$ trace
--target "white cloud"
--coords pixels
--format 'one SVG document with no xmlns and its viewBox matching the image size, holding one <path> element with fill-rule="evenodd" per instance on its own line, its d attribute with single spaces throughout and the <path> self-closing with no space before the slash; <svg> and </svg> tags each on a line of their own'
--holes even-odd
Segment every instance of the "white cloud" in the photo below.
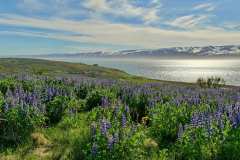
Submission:
<svg viewBox="0 0 240 160">
<path fill-rule="evenodd" d="M 161 4 L 159 0 L 153 0 L 151 4 L 153 5 L 150 7 L 143 7 L 137 6 L 131 3 L 131 1 L 127 0 L 116 0 L 112 1 L 102 0 L 87 0 L 83 5 L 84 7 L 93 11 L 97 14 L 94 15 L 103 14 L 111 14 L 116 16 L 129 17 L 137 17 L 141 19 L 146 23 L 150 23 L 158 20 L 159 19 L 158 12 L 161 6 Z"/>
<path fill-rule="evenodd" d="M 149 13 L 144 16 L 143 17 L 146 24 L 154 22 L 158 20 L 159 19 L 159 15 L 158 17 L 156 12 L 158 11 L 154 10 L 152 10 L 148 12 Z"/>
<path fill-rule="evenodd" d="M 161 8 L 161 4 L 160 0 L 151 0 L 144 6 L 139 6 L 135 3 L 139 3 L 137 1 L 127 0 L 76 0 L 50 0 L 46 1 L 36 0 L 19 0 L 18 7 L 20 9 L 24 12 L 38 13 L 39 12 L 47 13 L 53 17 L 64 17 L 84 15 L 85 16 L 89 16 L 96 19 L 105 17 L 107 19 L 107 14 L 118 17 L 131 18 L 137 18 L 142 20 L 145 24 L 149 24 L 155 22 L 159 20 L 159 9 Z"/>
<path fill-rule="evenodd" d="M 209 18 L 208 15 L 198 15 L 200 16 L 194 15 L 189 15 L 185 16 L 179 17 L 175 19 L 172 21 L 167 22 L 168 25 L 180 28 L 187 29 L 193 29 L 198 28 L 201 23 L 205 21 Z"/>
<path fill-rule="evenodd" d="M 216 7 L 214 7 L 216 6 L 211 3 L 203 3 L 198 5 L 197 5 L 192 9 L 195 10 L 202 10 L 210 12 L 215 10 Z"/>
<path fill-rule="evenodd" d="M 83 42 L 97 44 L 115 45 L 138 46 L 138 48 L 160 48 L 165 47 L 188 46 L 194 46 L 215 45 L 236 44 L 240 44 L 240 32 L 230 32 L 222 30 L 215 30 L 214 28 L 202 30 L 182 31 L 171 31 L 163 29 L 151 27 L 134 26 L 123 24 L 115 24 L 103 21 L 87 20 L 82 21 L 78 21 L 59 19 L 43 19 L 29 18 L 21 16 L 1 14 L 0 17 L 0 24 L 15 26 L 29 27 L 45 29 L 59 30 L 72 32 L 76 33 L 76 35 L 66 34 L 61 34 L 61 32 L 49 32 L 44 33 L 40 32 L 13 32 L 9 31 L 3 34 L 15 34 L 23 36 L 31 36 L 48 38 L 71 41 L 78 42 Z M 75 36 L 78 35 L 91 35 L 89 36 Z"/>
</svg>

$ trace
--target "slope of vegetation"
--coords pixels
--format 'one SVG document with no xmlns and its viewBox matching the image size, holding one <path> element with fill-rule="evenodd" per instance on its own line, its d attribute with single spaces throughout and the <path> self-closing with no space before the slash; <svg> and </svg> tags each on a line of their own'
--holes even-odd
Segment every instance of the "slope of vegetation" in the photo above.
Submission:
<svg viewBox="0 0 240 160">
<path fill-rule="evenodd" d="M 63 75 L 80 75 L 88 77 L 103 78 L 122 80 L 132 80 L 136 79 L 145 81 L 147 79 L 140 77 L 130 75 L 120 70 L 107 68 L 94 65 L 89 65 L 77 63 L 71 63 L 56 61 L 52 61 L 36 59 L 27 59 L 7 58 L 0 58 L 0 73 L 8 73 L 13 74 L 20 73 L 24 73 L 40 75 L 45 75 L 49 76 L 58 75 L 62 76 Z"/>
<path fill-rule="evenodd" d="M 96 159 L 100 160 L 111 159 L 127 159 L 131 160 L 140 159 L 158 159 L 162 160 L 175 159 L 239 159 L 240 137 L 240 88 L 203 88 L 192 85 L 181 85 L 140 79 L 141 83 L 135 83 L 138 79 L 117 70 L 111 70 L 86 65 L 36 60 L 27 60 L 5 59 L 0 61 L 1 68 L 4 73 L 0 79 L 0 159 L 50 159 Z M 86 70 L 99 71 L 92 77 L 86 73 L 75 74 L 71 71 L 78 73 Z M 118 72 L 122 80 L 118 80 L 117 74 L 109 74 L 110 71 Z M 41 73 L 35 72 L 34 68 L 48 70 Z M 78 68 L 71 70 L 72 65 Z M 22 74 L 16 74 L 17 70 Z"/>
</svg>

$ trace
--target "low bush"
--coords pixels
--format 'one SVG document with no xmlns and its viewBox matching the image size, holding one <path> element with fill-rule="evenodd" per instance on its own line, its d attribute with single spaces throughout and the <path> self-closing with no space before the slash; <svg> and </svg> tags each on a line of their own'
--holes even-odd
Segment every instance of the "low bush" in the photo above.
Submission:
<svg viewBox="0 0 240 160">
<path fill-rule="evenodd" d="M 225 80 L 219 77 L 211 77 L 206 79 L 202 78 L 198 78 L 197 83 L 200 87 L 205 88 L 216 88 L 221 87 L 225 85 Z"/>
<path fill-rule="evenodd" d="M 85 99 L 87 96 L 90 88 L 89 88 L 86 86 L 83 85 L 78 87 L 75 89 L 76 96 L 80 99 Z"/>
<path fill-rule="evenodd" d="M 55 124 L 59 122 L 62 118 L 66 112 L 65 112 L 68 107 L 69 99 L 68 97 L 62 96 L 58 96 L 56 97 L 46 105 L 46 115 L 48 119 L 48 124 Z"/>
<path fill-rule="evenodd" d="M 86 100 L 72 98 L 72 99 L 69 100 L 68 105 L 68 112 L 71 114 L 73 114 L 81 112 L 86 110 Z"/>
<path fill-rule="evenodd" d="M 3 106 L 4 108 L 5 101 L 3 96 L 1 92 L 0 93 L 0 118 L 2 113 L 3 113 L 4 109 Z"/>
<path fill-rule="evenodd" d="M 149 106 L 148 95 L 142 93 L 142 94 L 131 97 L 131 99 L 126 103 L 128 104 L 130 108 L 131 114 L 132 119 L 136 122 L 141 122 L 142 118 L 146 116 L 148 111 L 147 108 Z"/>
<path fill-rule="evenodd" d="M 149 130 L 150 136 L 154 138 L 162 148 L 166 148 L 175 143 L 178 137 L 179 124 L 180 125 L 187 123 L 189 121 L 191 114 L 191 110 L 187 108 L 187 106 L 186 105 L 182 105 L 177 107 L 168 103 L 164 103 L 166 104 L 159 104 L 152 109 L 151 109 L 149 114 L 150 118 L 150 125 Z"/>
<path fill-rule="evenodd" d="M 8 89 L 12 90 L 13 91 L 14 90 L 17 83 L 16 80 L 12 79 L 9 78 L 9 79 L 0 80 L 0 91 L 5 95 L 6 94 Z"/>
<path fill-rule="evenodd" d="M 89 118 L 88 119 L 92 121 L 91 128 L 91 139 L 87 146 L 88 146 L 85 151 L 85 155 L 86 159 L 98 159 L 102 160 L 107 159 L 145 159 L 147 156 L 147 150 L 157 147 L 157 144 L 152 144 L 156 142 L 151 141 L 151 144 L 146 144 L 147 139 L 145 129 L 144 131 L 144 126 L 140 125 L 137 126 L 133 124 L 128 108 L 123 106 L 117 106 L 115 107 L 106 109 L 104 108 L 96 108 L 92 110 Z M 144 144 L 149 145 L 145 147 L 144 148 Z"/>
<path fill-rule="evenodd" d="M 181 136 L 176 144 L 177 149 L 176 154 L 176 158 L 179 159 L 200 159 L 198 160 L 207 159 L 220 159 L 218 158 L 221 152 L 221 148 L 225 142 L 225 140 L 228 136 L 231 129 L 231 127 L 228 122 L 228 120 L 226 120 L 224 125 L 221 127 L 217 125 L 219 123 L 216 121 L 210 122 L 208 126 L 208 127 L 199 126 L 197 127 L 192 126 L 194 127 L 189 126 L 184 132 L 182 136 Z M 226 153 L 228 158 L 225 159 L 229 159 L 229 153 Z"/>
<path fill-rule="evenodd" d="M 218 159 L 223 160 L 230 159 L 234 160 L 239 159 L 240 155 L 239 149 L 240 147 L 240 128 L 236 128 L 236 129 L 231 131 L 224 141 L 224 143 L 222 145 L 220 152 L 219 151 Z"/>
<path fill-rule="evenodd" d="M 103 90 L 97 89 L 89 93 L 86 99 L 86 110 L 89 111 L 93 109 L 95 107 L 101 106 L 105 107 L 111 104 L 115 97 L 114 93 L 111 92 L 107 90 Z"/>
<path fill-rule="evenodd" d="M 0 126 L 1 130 L 0 135 L 0 144 L 4 146 L 15 146 L 21 144 L 25 140 L 30 137 L 30 135 L 34 129 L 40 126 L 44 125 L 45 120 L 44 116 L 33 109 L 22 109 L 19 107 L 14 107 L 4 112 L 1 116 Z"/>
</svg>

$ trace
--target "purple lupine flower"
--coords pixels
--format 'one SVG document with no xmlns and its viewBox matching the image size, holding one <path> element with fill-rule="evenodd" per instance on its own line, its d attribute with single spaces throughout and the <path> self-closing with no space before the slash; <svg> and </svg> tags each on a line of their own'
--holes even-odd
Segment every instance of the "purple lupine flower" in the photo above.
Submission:
<svg viewBox="0 0 240 160">
<path fill-rule="evenodd" d="M 97 147 L 96 143 L 93 143 L 91 151 L 92 156 L 95 157 L 97 154 Z"/>
<path fill-rule="evenodd" d="M 130 110 L 128 105 L 125 105 L 125 113 L 128 113 L 126 114 L 130 113 Z"/>
<path fill-rule="evenodd" d="M 184 126 L 180 123 L 179 127 L 177 128 L 179 128 L 178 131 L 178 138 L 179 140 L 182 136 L 184 131 Z"/>
<path fill-rule="evenodd" d="M 237 127 L 240 123 L 240 113 L 237 113 L 236 118 L 235 122 L 236 120 L 236 125 Z"/>
<path fill-rule="evenodd" d="M 115 106 L 114 109 L 114 118 L 116 119 L 118 115 L 120 108 L 119 110 L 119 106 Z"/>
<path fill-rule="evenodd" d="M 107 97 L 102 97 L 101 100 L 101 106 L 104 107 L 108 107 L 109 105 L 109 101 Z"/>
<path fill-rule="evenodd" d="M 108 149 L 112 150 L 113 149 L 114 141 L 113 136 L 109 136 L 107 137 L 108 141 L 108 145 L 107 143 Z"/>
<path fill-rule="evenodd" d="M 122 127 L 125 128 L 127 124 L 127 119 L 125 114 L 123 112 L 122 115 Z"/>
<path fill-rule="evenodd" d="M 96 123 L 92 123 L 91 126 L 91 136 L 94 137 L 95 137 L 96 133 L 96 127 L 97 129 Z"/>
<path fill-rule="evenodd" d="M 102 135 L 106 135 L 107 134 L 107 130 L 111 128 L 111 124 L 105 119 L 104 118 L 101 122 L 101 126 L 100 127 L 101 133 Z"/>
<path fill-rule="evenodd" d="M 221 129 L 224 129 L 224 123 L 222 119 L 218 121 L 218 124 Z"/>
<path fill-rule="evenodd" d="M 10 104 L 6 103 L 4 105 L 4 110 L 5 112 L 8 111 L 9 107 L 9 105 Z"/>
<path fill-rule="evenodd" d="M 211 136 L 213 132 L 213 130 L 210 124 L 209 126 L 208 124 L 207 129 L 208 135 Z"/>
<path fill-rule="evenodd" d="M 118 133 L 115 132 L 113 135 L 113 140 L 115 145 L 119 140 L 119 136 Z"/>
</svg>

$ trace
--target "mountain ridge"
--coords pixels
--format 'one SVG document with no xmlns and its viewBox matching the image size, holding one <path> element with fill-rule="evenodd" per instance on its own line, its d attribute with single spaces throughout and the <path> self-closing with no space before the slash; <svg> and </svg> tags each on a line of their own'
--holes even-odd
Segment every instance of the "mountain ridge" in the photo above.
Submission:
<svg viewBox="0 0 240 160">
<path fill-rule="evenodd" d="M 140 49 L 124 50 L 109 52 L 102 51 L 90 52 L 84 52 L 67 54 L 65 53 L 57 53 L 53 54 L 39 55 L 41 57 L 80 57 L 78 56 L 87 57 L 132 57 L 136 56 L 145 57 L 174 56 L 204 56 L 202 57 L 209 56 L 240 56 L 240 45 L 226 45 L 222 46 L 215 46 L 195 47 L 174 47 L 170 48 L 150 49 Z"/>
</svg>

